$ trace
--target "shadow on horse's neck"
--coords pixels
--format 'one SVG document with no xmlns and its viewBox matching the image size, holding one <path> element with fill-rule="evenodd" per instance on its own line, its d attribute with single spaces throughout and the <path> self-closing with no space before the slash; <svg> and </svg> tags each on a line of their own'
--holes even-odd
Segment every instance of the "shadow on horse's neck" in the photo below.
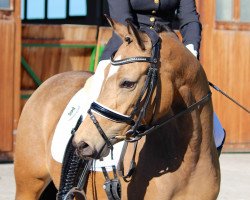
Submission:
<svg viewBox="0 0 250 200">
<path fill-rule="evenodd" d="M 188 146 L 192 136 L 192 128 L 191 116 L 183 118 L 182 116 L 180 119 L 173 121 L 161 128 L 157 132 L 153 132 L 153 133 L 146 136 L 145 142 L 140 152 L 136 170 L 136 174 L 131 181 L 128 186 L 128 199 L 144 199 L 144 195 L 150 182 L 153 178 L 158 177 L 164 175 L 170 175 L 179 169 L 184 161 L 185 155 L 188 149 Z M 179 123 L 184 123 L 186 127 L 186 132 L 183 131 L 184 127 L 178 127 Z M 136 187 L 137 194 L 134 193 Z"/>
<path fill-rule="evenodd" d="M 180 167 L 188 150 L 188 148 L 192 148 L 192 151 L 197 151 L 197 156 L 199 156 L 199 150 L 200 140 L 198 132 L 200 127 L 199 120 L 197 126 L 197 111 L 193 111 L 193 113 L 187 114 L 174 119 L 164 126 L 158 130 L 147 136 L 143 147 L 140 153 L 139 161 L 142 161 L 144 159 L 150 161 L 150 163 L 157 163 L 154 170 L 154 176 L 162 175 L 162 173 L 174 172 Z M 184 101 L 180 103 L 180 100 L 177 104 L 173 103 L 170 112 L 166 117 L 167 118 L 178 113 L 183 110 L 186 109 L 187 105 Z M 195 160 L 198 159 L 194 157 Z"/>
<path fill-rule="evenodd" d="M 139 194 L 144 195 L 151 179 L 164 175 L 169 176 L 181 168 L 188 174 L 183 173 L 183 176 L 190 174 L 194 170 L 199 159 L 202 138 L 200 114 L 201 110 L 198 109 L 191 112 L 171 121 L 163 127 L 148 135 L 140 152 L 138 161 L 136 174 L 133 178 L 128 187 L 128 199 L 133 199 L 137 194 L 136 199 L 143 199 L 144 197 L 139 195 Z M 195 74 L 190 76 L 194 78 L 194 84 L 186 84 L 186 80 L 180 81 L 185 84 L 176 84 L 176 79 L 172 79 L 173 89 L 173 99 L 172 99 L 170 115 L 179 113 L 179 112 L 184 110 L 190 105 L 207 93 L 208 89 L 204 86 L 206 79 L 203 80 L 203 73 L 196 62 L 194 60 L 194 64 L 197 68 L 192 69 Z M 183 69 L 183 73 L 189 73 L 187 68 L 182 69 L 178 68 L 179 72 Z M 201 83 L 204 90 L 199 90 L 197 86 Z M 137 190 L 136 194 L 132 193 L 136 186 Z M 197 87 L 193 89 L 190 85 Z M 140 183 L 140 187 L 138 189 L 138 182 Z M 161 91 L 163 85 L 160 85 Z M 188 58 L 191 63 L 192 59 Z M 196 94 L 196 88 L 197 92 L 200 94 Z M 164 116 L 164 117 L 168 118 L 168 116 Z M 198 77 L 196 81 L 196 77 Z"/>
<path fill-rule="evenodd" d="M 163 175 L 169 176 L 173 173 L 180 169 L 183 162 L 193 162 L 185 160 L 186 158 L 185 156 L 189 148 L 190 142 L 192 140 L 193 130 L 193 124 L 191 115 L 188 115 L 184 117 L 184 116 L 170 122 L 163 127 L 156 131 L 146 136 L 145 142 L 140 152 L 136 170 L 136 174 L 131 181 L 128 186 L 128 199 L 144 199 L 144 195 L 152 179 Z M 198 161 L 198 154 L 197 154 L 192 160 Z M 136 188 L 136 195 L 134 192 Z"/>
</svg>

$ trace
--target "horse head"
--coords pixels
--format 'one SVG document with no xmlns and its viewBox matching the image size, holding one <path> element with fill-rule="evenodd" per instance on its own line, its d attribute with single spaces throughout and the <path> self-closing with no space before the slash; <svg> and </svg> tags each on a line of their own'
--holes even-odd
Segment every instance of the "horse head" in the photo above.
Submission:
<svg viewBox="0 0 250 200">
<path fill-rule="evenodd" d="M 138 138 L 139 129 L 145 129 L 146 125 L 158 120 L 165 116 L 169 111 L 173 100 L 174 92 L 173 81 L 178 80 L 173 77 L 178 73 L 184 73 L 178 54 L 188 55 L 190 54 L 181 43 L 173 32 L 168 33 L 169 40 L 165 46 L 165 32 L 159 34 L 152 30 L 146 29 L 139 31 L 129 20 L 126 26 L 108 18 L 109 22 L 116 34 L 118 34 L 123 42 L 119 49 L 111 58 L 111 62 L 108 66 L 104 68 L 104 77 L 98 98 L 93 102 L 89 111 L 89 115 L 84 119 L 75 135 L 73 142 L 77 148 L 78 154 L 82 157 L 98 158 L 106 156 L 114 143 L 117 143 L 120 139 Z"/>
</svg>

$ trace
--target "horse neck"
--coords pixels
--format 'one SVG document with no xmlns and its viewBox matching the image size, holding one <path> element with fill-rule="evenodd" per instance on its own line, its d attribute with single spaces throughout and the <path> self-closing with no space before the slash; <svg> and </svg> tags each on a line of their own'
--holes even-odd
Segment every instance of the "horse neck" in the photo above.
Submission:
<svg viewBox="0 0 250 200">
<path fill-rule="evenodd" d="M 160 97 L 158 115 L 159 113 L 159 118 L 168 118 L 169 115 L 174 115 L 184 110 L 193 103 L 197 102 L 209 93 L 209 89 L 206 76 L 200 64 L 176 38 L 174 35 L 166 35 L 162 37 L 160 76 Z M 182 148 L 191 148 L 191 151 L 195 151 L 197 152 L 209 149 L 213 140 L 212 135 L 212 116 L 213 114 L 211 101 L 207 102 L 201 109 L 197 109 L 188 114 L 184 115 L 173 121 L 170 127 L 168 132 L 172 132 L 171 140 L 175 143 L 179 143 L 178 145 Z M 165 115 L 169 112 L 168 116 Z"/>
</svg>

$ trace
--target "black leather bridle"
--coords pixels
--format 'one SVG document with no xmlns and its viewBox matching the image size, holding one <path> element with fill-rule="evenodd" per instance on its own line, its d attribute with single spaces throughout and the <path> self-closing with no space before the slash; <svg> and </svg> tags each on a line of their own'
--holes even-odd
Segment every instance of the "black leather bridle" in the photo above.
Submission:
<svg viewBox="0 0 250 200">
<path fill-rule="evenodd" d="M 132 127 L 127 131 L 126 135 L 125 140 L 131 141 L 138 141 L 141 137 L 140 135 L 142 130 L 145 130 L 145 125 L 140 124 L 146 113 L 147 107 L 150 101 L 150 99 L 155 88 L 157 83 L 158 73 L 158 65 L 160 53 L 160 38 L 153 47 L 152 50 L 152 57 L 132 57 L 124 59 L 118 60 L 114 60 L 114 53 L 111 57 L 111 65 L 118 66 L 136 62 L 142 62 L 151 63 L 148 69 L 147 76 L 145 82 L 138 99 L 132 112 L 129 116 L 114 111 L 104 106 L 99 103 L 95 102 L 92 103 L 88 112 L 89 115 L 101 135 L 105 141 L 108 147 L 112 150 L 113 148 L 111 143 L 93 114 L 92 111 L 96 112 L 108 119 L 117 122 L 122 123 L 126 123 Z M 145 103 L 140 108 L 142 100 Z M 135 122 L 134 118 L 136 114 L 138 116 Z"/>
<path fill-rule="evenodd" d="M 136 62 L 145 62 L 150 63 L 147 74 L 146 80 L 142 89 L 139 97 L 132 112 L 128 117 L 128 115 L 124 115 L 104 106 L 96 101 L 92 103 L 88 112 L 89 115 L 99 132 L 112 152 L 113 146 L 110 140 L 104 132 L 100 125 L 96 119 L 92 112 L 93 111 L 98 113 L 104 117 L 110 120 L 121 123 L 126 123 L 131 126 L 123 139 L 128 142 L 133 142 L 137 141 L 142 137 L 163 126 L 170 121 L 180 116 L 190 112 L 195 109 L 207 102 L 211 96 L 211 91 L 199 101 L 194 103 L 181 112 L 174 115 L 170 117 L 166 120 L 159 124 L 150 125 L 150 126 L 142 124 L 142 119 L 145 117 L 146 111 L 154 90 L 157 84 L 158 76 L 158 68 L 160 53 L 160 48 L 161 42 L 160 37 L 155 44 L 152 49 L 152 57 L 132 57 L 119 60 L 114 60 L 115 52 L 111 58 L 111 65 L 118 66 Z M 136 114 L 138 116 L 136 120 L 134 120 Z"/>
</svg>

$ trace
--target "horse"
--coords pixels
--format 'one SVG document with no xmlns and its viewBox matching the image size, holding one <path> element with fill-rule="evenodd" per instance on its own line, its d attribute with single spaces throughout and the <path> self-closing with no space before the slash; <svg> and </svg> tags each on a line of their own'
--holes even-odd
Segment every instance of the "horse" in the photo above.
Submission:
<svg viewBox="0 0 250 200">
<path fill-rule="evenodd" d="M 159 40 L 155 41 L 146 30 L 138 30 L 131 22 L 126 26 L 113 20 L 108 19 L 115 32 L 124 41 L 104 70 L 104 79 L 101 83 L 101 88 L 95 103 L 91 105 L 88 116 L 84 118 L 74 136 L 73 142 L 79 156 L 86 159 L 95 159 L 107 156 L 111 150 L 107 144 L 114 144 L 122 140 L 133 141 L 138 139 L 138 147 L 135 155 L 136 169 L 129 181 L 121 181 L 121 191 L 122 199 L 158 199 L 171 200 L 182 199 L 213 200 L 217 198 L 220 187 L 220 166 L 213 136 L 213 109 L 207 77 L 200 63 L 181 42 L 175 33 L 165 28 L 157 34 Z M 16 200 L 31 200 L 38 199 L 48 184 L 52 180 L 58 190 L 60 182 L 60 176 L 62 165 L 53 159 L 51 153 L 51 144 L 56 125 L 67 103 L 76 92 L 83 87 L 88 91 L 91 86 L 94 75 L 86 72 L 66 72 L 54 76 L 43 83 L 34 93 L 24 107 L 20 118 L 17 132 L 14 164 L 16 184 Z M 86 194 L 88 199 L 108 199 L 102 187 L 105 180 L 101 172 L 91 172 L 86 185 Z M 129 143 L 124 159 L 124 167 L 126 172 L 133 152 L 133 145 Z M 148 74 L 153 65 L 154 70 L 153 83 L 151 87 Z M 93 122 L 93 115 L 105 135 L 101 135 L 99 130 Z M 111 112 L 115 117 L 104 116 L 107 111 Z M 144 130 L 133 129 L 136 123 L 139 127 Z M 127 121 L 113 119 L 121 117 Z M 104 113 L 99 114 L 103 108 Z M 102 107 L 98 111 L 97 107 Z"/>
</svg>

